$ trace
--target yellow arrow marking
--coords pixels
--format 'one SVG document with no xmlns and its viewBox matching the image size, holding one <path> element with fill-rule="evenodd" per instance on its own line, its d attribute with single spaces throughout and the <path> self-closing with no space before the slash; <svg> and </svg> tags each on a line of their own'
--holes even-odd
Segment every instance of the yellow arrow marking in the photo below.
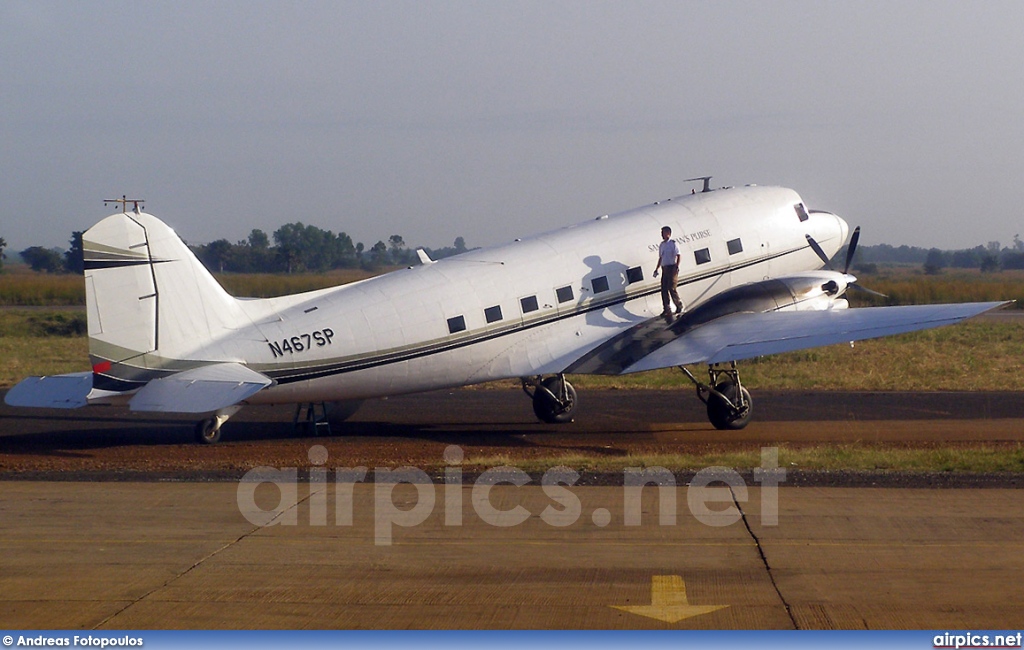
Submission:
<svg viewBox="0 0 1024 650">
<path fill-rule="evenodd" d="M 685 584 L 681 576 L 675 575 L 652 576 L 651 598 L 652 602 L 649 606 L 611 606 L 617 609 L 671 623 L 723 609 L 729 605 L 718 605 L 702 606 L 690 605 L 687 598 Z"/>
</svg>

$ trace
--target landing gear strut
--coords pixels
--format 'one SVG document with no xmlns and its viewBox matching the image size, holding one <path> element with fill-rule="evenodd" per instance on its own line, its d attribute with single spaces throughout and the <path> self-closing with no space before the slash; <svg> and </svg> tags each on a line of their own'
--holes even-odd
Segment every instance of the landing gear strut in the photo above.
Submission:
<svg viewBox="0 0 1024 650">
<path fill-rule="evenodd" d="M 542 421 L 548 423 L 565 423 L 572 422 L 577 405 L 576 391 L 563 375 L 559 374 L 545 379 L 539 376 L 528 378 L 521 378 L 523 391 L 532 399 L 534 414 Z"/>
<path fill-rule="evenodd" d="M 727 364 L 709 364 L 709 383 L 705 384 L 696 379 L 685 367 L 679 367 L 696 386 L 698 398 L 707 405 L 708 419 L 717 430 L 741 430 L 748 424 L 752 416 L 752 399 L 747 389 L 741 385 L 738 369 L 734 361 Z"/>
</svg>

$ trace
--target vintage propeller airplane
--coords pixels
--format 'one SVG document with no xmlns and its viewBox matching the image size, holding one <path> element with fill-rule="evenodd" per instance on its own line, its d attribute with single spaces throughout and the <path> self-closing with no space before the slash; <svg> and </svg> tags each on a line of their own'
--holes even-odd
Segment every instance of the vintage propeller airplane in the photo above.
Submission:
<svg viewBox="0 0 1024 650">
<path fill-rule="evenodd" d="M 850 229 L 836 214 L 807 209 L 796 191 L 777 187 L 710 188 L 710 177 L 703 177 L 703 190 L 499 246 L 475 250 L 435 262 L 420 252 L 423 264 L 343 286 L 270 299 L 246 299 L 229 296 L 168 225 L 135 207 L 107 217 L 83 234 L 91 372 L 24 379 L 5 395 L 11 406 L 73 408 L 95 404 L 127 404 L 132 411 L 201 414 L 196 430 L 199 442 L 216 443 L 223 423 L 246 404 L 319 405 L 340 419 L 363 399 L 519 377 L 539 419 L 546 422 L 570 422 L 579 405 L 566 374 L 624 374 L 678 365 L 692 381 L 714 427 L 740 429 L 752 418 L 752 399 L 740 381 L 736 361 L 781 352 L 895 334 L 954 323 L 1004 304 L 978 303 L 848 309 L 845 292 L 858 286 L 849 269 L 859 234 L 853 231 L 843 272 L 831 270 L 828 260 L 841 249 Z M 659 282 L 654 276 L 660 229 L 670 225 L 681 252 L 677 289 L 686 307 L 680 315 L 663 316 Z M 708 363 L 709 381 L 698 380 L 685 366 Z"/>
</svg>

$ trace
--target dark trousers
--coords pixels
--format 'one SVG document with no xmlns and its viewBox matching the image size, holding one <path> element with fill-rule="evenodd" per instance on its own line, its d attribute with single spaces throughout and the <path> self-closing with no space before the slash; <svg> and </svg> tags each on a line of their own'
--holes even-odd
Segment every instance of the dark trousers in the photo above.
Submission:
<svg viewBox="0 0 1024 650">
<path fill-rule="evenodd" d="M 681 310 L 682 304 L 677 291 L 676 286 L 678 278 L 678 265 L 663 265 L 661 268 L 661 295 L 665 312 L 670 311 L 670 296 L 677 309 Z"/>
</svg>

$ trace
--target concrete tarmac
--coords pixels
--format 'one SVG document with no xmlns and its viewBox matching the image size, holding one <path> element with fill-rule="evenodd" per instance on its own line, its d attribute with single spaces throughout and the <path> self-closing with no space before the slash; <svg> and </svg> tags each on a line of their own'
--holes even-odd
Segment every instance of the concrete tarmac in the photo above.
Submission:
<svg viewBox="0 0 1024 650">
<path fill-rule="evenodd" d="M 11 480 L 0 481 L 0 625 L 9 629 L 467 628 L 664 629 L 690 628 L 817 629 L 837 628 L 1021 629 L 1024 622 L 1024 489 L 796 488 L 725 475 L 731 487 L 646 486 L 638 503 L 624 486 L 541 487 L 536 476 L 524 485 L 356 483 L 351 494 L 335 482 L 337 466 L 393 467 L 438 462 L 448 445 L 499 458 L 544 457 L 577 450 L 621 454 L 716 447 L 865 441 L 881 445 L 1018 445 L 1024 435 L 1024 401 L 1015 394 L 758 394 L 758 419 L 741 433 L 710 430 L 692 399 L 653 391 L 586 393 L 588 407 L 573 426 L 553 427 L 532 422 L 527 401 L 513 391 L 458 391 L 369 402 L 340 436 L 315 438 L 291 432 L 288 409 L 251 409 L 231 421 L 219 446 L 191 445 L 188 423 L 134 416 L 115 409 L 39 413 L 0 407 L 0 467 Z M 326 481 L 276 484 L 232 481 L 255 464 L 309 468 L 314 444 L 327 450 Z M 74 481 L 67 478 L 111 475 L 118 481 Z"/>
<path fill-rule="evenodd" d="M 332 628 L 785 629 L 877 628 L 1018 629 L 1024 625 L 1024 490 L 825 489 L 735 485 L 707 495 L 722 502 L 701 502 L 688 487 L 644 488 L 638 507 L 620 487 L 572 487 L 572 499 L 558 501 L 537 485 L 479 487 L 464 486 L 446 494 L 443 486 L 357 484 L 351 502 L 332 484 L 297 487 L 294 499 L 267 482 L 246 493 L 240 483 L 0 482 L 3 530 L 0 534 L 0 622 L 8 629 Z M 674 520 L 659 507 L 675 497 Z M 277 516 L 272 525 L 250 522 L 249 518 Z M 421 488 L 436 493 L 428 509 Z M 631 512 L 641 525 L 625 525 Z"/>
</svg>

